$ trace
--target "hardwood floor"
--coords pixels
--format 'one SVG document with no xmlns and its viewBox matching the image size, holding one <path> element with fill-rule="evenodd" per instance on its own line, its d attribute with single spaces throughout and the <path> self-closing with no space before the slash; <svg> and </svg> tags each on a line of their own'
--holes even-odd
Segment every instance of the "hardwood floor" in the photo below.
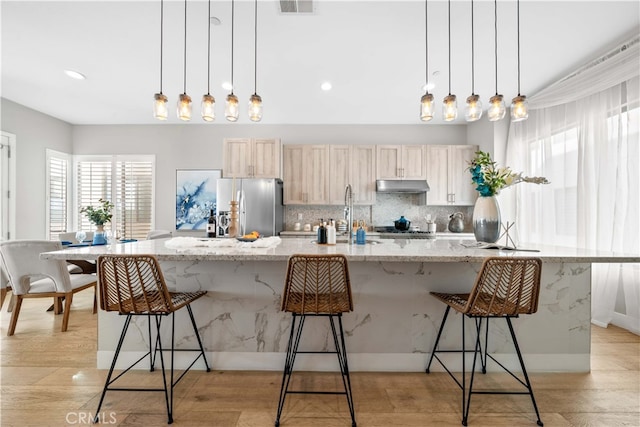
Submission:
<svg viewBox="0 0 640 427">
<path fill-rule="evenodd" d="M 96 407 L 106 374 L 105 370 L 96 370 L 96 316 L 91 314 L 92 292 L 83 292 L 75 296 L 67 333 L 60 332 L 61 317 L 45 311 L 50 301 L 28 300 L 23 306 L 14 337 L 6 337 L 9 318 L 6 308 L 1 312 L 0 341 L 1 426 L 44 426 L 87 425 Z M 530 374 L 544 426 L 640 426 L 640 337 L 615 327 L 604 329 L 592 326 L 592 372 L 584 374 Z M 281 378 L 281 372 L 214 371 L 193 371 L 188 373 L 177 387 L 174 411 L 174 426 L 230 426 L 263 427 L 273 426 Z M 358 426 L 460 426 L 460 392 L 448 376 L 441 373 L 372 373 L 356 372 L 351 374 Z M 103 424 L 123 426 L 166 426 L 166 413 L 162 393 L 109 392 L 103 406 Z M 350 426 L 350 420 L 344 396 L 288 396 L 281 422 L 281 426 Z M 535 426 L 535 418 L 528 396 L 473 396 L 469 426 Z M 328 373 L 307 373 L 293 379 L 306 387 L 341 387 L 338 376 Z M 124 377 L 129 384 L 156 386 L 159 372 L 136 371 Z M 491 374 L 482 379 L 493 385 L 508 380 L 505 375 Z"/>
</svg>

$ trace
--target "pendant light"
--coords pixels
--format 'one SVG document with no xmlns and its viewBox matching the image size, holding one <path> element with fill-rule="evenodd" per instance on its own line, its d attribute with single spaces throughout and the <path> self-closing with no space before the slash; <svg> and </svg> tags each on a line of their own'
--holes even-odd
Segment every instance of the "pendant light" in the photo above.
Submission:
<svg viewBox="0 0 640 427">
<path fill-rule="evenodd" d="M 448 74 L 449 80 L 449 94 L 444 98 L 443 103 L 443 119 L 446 121 L 454 121 L 457 117 L 457 105 L 456 96 L 451 94 L 451 21 L 450 17 L 451 15 L 450 10 L 451 0 L 448 0 L 448 42 L 449 64 Z"/>
<path fill-rule="evenodd" d="M 503 119 L 506 113 L 506 108 L 503 96 L 504 95 L 498 94 L 498 61 L 497 56 L 498 52 L 497 43 L 497 0 L 494 0 L 494 34 L 495 80 L 496 94 L 490 98 L 490 105 L 487 114 L 489 121 L 497 121 Z"/>
<path fill-rule="evenodd" d="M 482 115 L 482 103 L 478 95 L 474 91 L 475 88 L 474 57 L 474 5 L 473 0 L 471 0 L 471 40 L 472 44 L 471 48 L 472 58 L 471 64 L 472 82 L 472 93 L 466 100 L 465 117 L 466 121 L 471 122 L 479 120 Z"/>
<path fill-rule="evenodd" d="M 257 93 L 257 7 L 259 1 L 255 0 L 254 21 L 254 94 L 250 96 L 249 107 L 249 117 L 251 121 L 258 122 L 262 119 L 262 101 L 261 97 Z"/>
<path fill-rule="evenodd" d="M 164 10 L 163 3 L 164 0 L 161 0 L 161 12 L 160 45 L 160 89 L 159 93 L 154 94 L 154 118 L 161 120 L 167 120 L 168 116 L 168 111 L 167 104 L 168 100 L 166 96 L 162 93 L 163 61 L 163 14 Z"/>
<path fill-rule="evenodd" d="M 207 72 L 207 94 L 203 96 L 201 104 L 201 114 L 204 121 L 211 122 L 215 120 L 215 99 L 210 93 L 210 64 L 211 42 L 211 0 L 208 0 L 208 38 L 207 65 L 208 63 Z"/>
<path fill-rule="evenodd" d="M 188 121 L 191 119 L 191 115 L 192 105 L 191 98 L 186 92 L 186 63 L 187 41 L 187 0 L 185 0 L 185 6 L 184 19 L 185 23 L 184 30 L 184 68 L 183 72 L 184 77 L 183 82 L 184 86 L 183 89 L 183 93 L 179 95 L 179 99 L 177 105 L 177 114 L 180 119 L 184 121 Z"/>
<path fill-rule="evenodd" d="M 226 101 L 225 115 L 227 120 L 233 122 L 237 121 L 239 115 L 238 102 L 238 98 L 233 94 L 234 86 L 234 77 L 233 73 L 234 69 L 234 6 L 234 0 L 232 0 L 231 5 L 232 5 L 231 28 L 231 93 L 227 96 Z"/>
<path fill-rule="evenodd" d="M 428 78 L 429 74 L 428 61 L 428 0 L 425 0 L 425 94 L 421 98 L 421 115 L 420 117 L 422 121 L 430 121 L 433 117 L 434 112 L 433 95 L 428 92 L 428 87 L 429 83 Z"/>
<path fill-rule="evenodd" d="M 520 90 L 520 2 L 521 1 L 517 0 L 517 33 L 518 63 L 518 95 L 512 99 L 511 110 L 511 115 L 512 121 L 516 122 L 528 119 L 528 101 L 526 100 L 526 96 L 521 95 Z"/>
</svg>

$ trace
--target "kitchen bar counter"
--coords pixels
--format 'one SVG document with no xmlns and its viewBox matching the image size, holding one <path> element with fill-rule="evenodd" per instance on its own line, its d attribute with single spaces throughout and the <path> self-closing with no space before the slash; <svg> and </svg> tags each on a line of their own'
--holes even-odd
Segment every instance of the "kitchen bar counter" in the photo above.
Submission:
<svg viewBox="0 0 640 427">
<path fill-rule="evenodd" d="M 429 295 L 429 291 L 469 292 L 482 261 L 487 256 L 537 256 L 543 259 L 542 281 L 538 312 L 531 316 L 523 316 L 514 322 L 528 369 L 532 371 L 590 371 L 590 298 L 591 264 L 601 262 L 640 262 L 639 255 L 627 255 L 549 246 L 525 245 L 540 252 L 507 251 L 472 249 L 462 246 L 467 240 L 380 239 L 379 243 L 359 246 L 340 243 L 334 246 L 317 245 L 307 237 L 282 239 L 274 248 L 252 248 L 250 243 L 215 249 L 199 248 L 176 250 L 165 247 L 167 239 L 63 250 L 42 254 L 43 259 L 95 259 L 103 253 L 154 254 L 159 258 L 169 287 L 176 290 L 208 289 L 208 295 L 192 304 L 210 361 L 215 369 L 282 370 L 291 316 L 279 311 L 288 257 L 294 253 L 342 253 L 348 258 L 354 298 L 354 311 L 343 316 L 351 370 L 406 371 L 423 371 L 445 307 Z M 97 367 L 108 369 L 124 317 L 99 311 Z M 510 366 L 517 365 L 504 323 L 494 320 L 489 349 L 500 354 L 500 360 Z M 317 349 L 327 347 L 329 330 L 322 319 L 309 319 L 305 325 L 315 333 L 305 334 L 305 347 Z M 126 342 L 121 358 L 123 363 L 137 359 L 144 352 L 146 321 L 139 317 L 133 326 L 141 330 L 139 337 Z M 335 356 L 305 355 L 296 360 L 297 369 L 336 370 Z M 442 348 L 460 348 L 460 316 L 454 316 L 442 338 Z M 193 340 L 186 315 L 179 313 L 176 318 L 178 347 L 189 347 Z"/>
</svg>

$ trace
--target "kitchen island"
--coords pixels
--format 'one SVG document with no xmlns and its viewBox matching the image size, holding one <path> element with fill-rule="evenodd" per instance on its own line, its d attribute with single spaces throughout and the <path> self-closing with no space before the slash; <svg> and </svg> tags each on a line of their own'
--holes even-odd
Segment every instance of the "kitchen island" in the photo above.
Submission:
<svg viewBox="0 0 640 427">
<path fill-rule="evenodd" d="M 279 311 L 288 257 L 293 253 L 344 254 L 349 261 L 355 311 L 343 316 L 350 367 L 353 371 L 419 371 L 424 370 L 445 306 L 429 295 L 430 291 L 466 292 L 470 290 L 483 259 L 489 256 L 538 257 L 543 261 L 541 290 L 538 313 L 513 321 L 529 371 L 567 371 L 585 372 L 590 370 L 590 269 L 592 263 L 640 262 L 640 256 L 549 246 L 525 246 L 540 252 L 488 250 L 464 247 L 469 240 L 386 239 L 364 245 L 317 245 L 308 238 L 286 238 L 273 247 L 257 248 L 250 243 L 230 242 L 230 247 L 170 249 L 167 245 L 169 239 L 70 249 L 42 254 L 47 259 L 95 259 L 103 253 L 136 254 L 155 254 L 160 261 L 169 287 L 176 290 L 208 289 L 208 294 L 194 303 L 193 307 L 209 359 L 215 369 L 281 370 L 292 316 Z M 99 311 L 97 367 L 108 369 L 124 318 L 116 314 Z M 517 364 L 504 322 L 494 321 L 489 346 L 509 367 Z M 321 350 L 327 347 L 329 330 L 322 319 L 309 319 L 302 346 Z M 137 338 L 127 339 L 121 356 L 122 364 L 137 359 L 144 352 L 146 321 L 140 317 L 134 327 L 141 329 Z M 336 370 L 337 366 L 334 356 L 306 355 L 296 360 L 296 369 L 319 370 Z M 185 313 L 178 313 L 176 320 L 176 346 L 191 347 L 194 339 Z M 460 316 L 455 316 L 442 336 L 442 348 L 460 348 Z M 450 361 L 455 364 L 455 355 L 451 354 Z"/>
</svg>

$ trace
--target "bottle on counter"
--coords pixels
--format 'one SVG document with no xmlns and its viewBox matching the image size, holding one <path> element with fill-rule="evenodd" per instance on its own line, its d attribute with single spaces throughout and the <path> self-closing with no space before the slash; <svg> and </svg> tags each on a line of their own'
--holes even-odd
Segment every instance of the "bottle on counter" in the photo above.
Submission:
<svg viewBox="0 0 640 427">
<path fill-rule="evenodd" d="M 331 220 L 327 223 L 326 229 L 327 237 L 327 244 L 334 245 L 336 244 L 336 230 L 335 223 L 333 219 L 329 219 Z"/>
<path fill-rule="evenodd" d="M 320 223 L 320 225 L 318 229 L 317 238 L 317 243 L 320 244 L 326 244 L 327 242 L 327 235 L 326 222 L 324 222 L 321 218 Z"/>
<path fill-rule="evenodd" d="M 366 242 L 366 232 L 364 228 L 364 223 L 361 221 L 357 230 L 356 235 L 356 244 L 360 245 L 364 245 Z"/>
<path fill-rule="evenodd" d="M 207 228 L 207 237 L 210 238 L 215 238 L 216 236 L 216 220 L 213 209 L 210 210 L 210 215 L 208 219 Z"/>
</svg>

